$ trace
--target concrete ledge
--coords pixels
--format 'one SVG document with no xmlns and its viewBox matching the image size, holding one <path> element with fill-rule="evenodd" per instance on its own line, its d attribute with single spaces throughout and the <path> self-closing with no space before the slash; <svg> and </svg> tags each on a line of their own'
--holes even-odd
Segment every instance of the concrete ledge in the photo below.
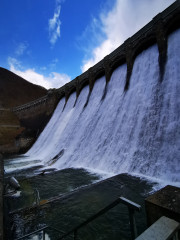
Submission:
<svg viewBox="0 0 180 240">
<path fill-rule="evenodd" d="M 173 219 L 178 222 L 180 222 L 180 188 L 168 185 L 169 186 L 167 186 L 156 192 L 150 196 L 145 200 L 145 204 L 147 216 L 147 220 L 148 226 L 149 226 L 159 219 L 160 217 L 165 216 L 169 218 Z"/>
<path fill-rule="evenodd" d="M 176 234 L 180 228 L 180 223 L 176 222 L 176 221 L 163 216 L 144 232 L 138 237 L 137 236 L 136 240 L 168 240 L 172 239 L 172 237 L 176 235 Z M 177 238 L 176 238 L 177 240 L 179 239 Z"/>
</svg>

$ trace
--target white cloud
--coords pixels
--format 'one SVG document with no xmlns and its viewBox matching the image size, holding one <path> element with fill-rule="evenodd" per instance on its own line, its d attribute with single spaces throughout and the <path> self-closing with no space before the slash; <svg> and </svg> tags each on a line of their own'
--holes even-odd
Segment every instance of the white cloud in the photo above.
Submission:
<svg viewBox="0 0 180 240">
<path fill-rule="evenodd" d="M 19 56 L 23 55 L 26 50 L 27 50 L 28 46 L 29 45 L 25 42 L 23 42 L 19 44 L 16 49 L 15 53 L 18 57 Z"/>
<path fill-rule="evenodd" d="M 51 85 L 56 88 L 58 88 L 64 85 L 69 82 L 70 82 L 71 79 L 70 78 L 67 74 L 60 73 L 54 72 L 53 71 L 47 79 L 50 83 L 51 81 Z"/>
<path fill-rule="evenodd" d="M 90 67 L 92 66 L 102 59 L 111 52 L 124 42 L 127 38 L 131 36 L 147 23 L 157 14 L 162 11 L 168 6 L 175 1 L 173 0 L 150 0 L 152 1 L 146 0 L 117 0 L 112 10 L 107 13 L 100 13 L 100 17 L 102 25 L 102 32 L 106 36 L 100 45 L 92 49 L 91 57 L 83 61 L 83 65 L 81 67 L 82 72 L 86 71 Z M 97 34 L 99 35 L 99 31 Z M 95 37 L 97 36 L 92 36 Z"/>
<path fill-rule="evenodd" d="M 53 88 L 58 88 L 62 86 L 71 80 L 69 76 L 65 74 L 62 73 L 52 72 L 48 75 L 50 76 L 45 76 L 36 72 L 35 69 L 30 69 L 22 70 L 22 66 L 21 63 L 14 58 L 10 58 L 9 56 L 8 61 L 8 62 L 10 66 L 10 71 L 11 71 L 20 76 L 26 80 L 34 84 L 36 84 L 45 87 L 46 89 Z"/>
<path fill-rule="evenodd" d="M 61 6 L 59 5 L 60 1 L 57 1 L 57 6 L 56 6 L 53 18 L 49 19 L 48 26 L 49 24 L 49 36 L 51 45 L 53 46 L 60 37 L 60 27 L 61 23 L 59 19 L 60 16 Z"/>
<path fill-rule="evenodd" d="M 54 58 L 48 66 L 50 70 L 53 70 L 53 67 L 54 69 L 59 61 L 58 58 L 55 58 L 55 60 Z"/>
<path fill-rule="evenodd" d="M 15 58 L 11 57 L 8 57 L 8 64 L 11 66 L 9 67 L 14 66 L 17 68 L 21 68 L 21 62 Z"/>
</svg>

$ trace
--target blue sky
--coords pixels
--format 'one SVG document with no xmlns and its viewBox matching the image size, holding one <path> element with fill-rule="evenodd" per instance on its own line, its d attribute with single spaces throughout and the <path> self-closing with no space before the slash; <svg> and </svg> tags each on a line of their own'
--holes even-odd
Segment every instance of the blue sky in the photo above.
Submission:
<svg viewBox="0 0 180 240">
<path fill-rule="evenodd" d="M 29 81 L 43 86 L 47 88 L 57 88 L 72 80 L 104 57 L 120 45 L 148 22 L 158 13 L 175 1 L 173 0 L 35 0 L 1 0 L 0 17 L 0 66 L 6 68 L 23 77 Z"/>
</svg>

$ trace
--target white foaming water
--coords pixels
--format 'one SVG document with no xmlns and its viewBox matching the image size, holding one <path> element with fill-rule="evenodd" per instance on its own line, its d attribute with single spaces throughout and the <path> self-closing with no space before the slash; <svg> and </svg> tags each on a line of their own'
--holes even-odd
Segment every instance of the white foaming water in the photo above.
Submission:
<svg viewBox="0 0 180 240">
<path fill-rule="evenodd" d="M 168 48 L 168 58 L 165 70 L 164 79 L 162 83 L 159 82 L 158 50 L 156 44 L 140 54 L 135 61 L 128 92 L 124 93 L 124 89 L 126 74 L 126 65 L 122 65 L 113 72 L 105 99 L 101 101 L 105 85 L 105 76 L 97 80 L 90 97 L 88 105 L 84 108 L 85 103 L 88 95 L 88 87 L 83 88 L 74 108 L 76 96 L 74 92 L 70 97 L 63 111 L 65 100 L 61 100 L 52 118 L 38 140 L 27 154 L 32 158 L 41 159 L 46 165 L 53 158 L 58 160 L 50 163 L 55 167 L 60 169 L 70 167 L 92 169 L 96 171 L 102 171 L 116 174 L 126 172 L 134 174 L 139 174 L 169 182 L 180 183 L 180 128 L 179 124 L 180 114 L 180 82 L 178 78 L 180 75 L 180 60 L 179 56 L 180 50 L 180 29 L 169 37 Z"/>
</svg>

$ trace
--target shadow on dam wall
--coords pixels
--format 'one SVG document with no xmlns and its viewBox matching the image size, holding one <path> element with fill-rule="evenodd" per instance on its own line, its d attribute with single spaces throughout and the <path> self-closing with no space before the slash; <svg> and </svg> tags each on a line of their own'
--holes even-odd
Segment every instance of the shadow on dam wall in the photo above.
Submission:
<svg viewBox="0 0 180 240">
<path fill-rule="evenodd" d="M 89 85 L 89 93 L 84 106 L 87 106 L 95 81 L 104 75 L 106 79 L 106 83 L 102 100 L 106 97 L 107 88 L 112 74 L 116 68 L 125 63 L 127 64 L 126 83 L 125 81 L 124 92 L 128 91 L 129 86 L 133 69 L 134 62 L 137 56 L 144 50 L 157 43 L 159 54 L 159 70 L 160 74 L 159 79 L 160 84 L 163 80 L 167 57 L 167 44 L 168 35 L 180 27 L 180 0 L 173 2 L 173 4 L 153 18 L 150 22 L 130 38 L 127 39 L 124 43 L 98 63 L 82 74 L 70 82 L 58 89 L 53 89 L 49 90 L 48 95 L 24 105 L 13 108 L 12 111 L 18 118 L 21 126 L 25 129 L 20 135 L 16 136 L 16 145 L 19 144 L 19 151 L 29 149 L 35 141 L 50 119 L 59 101 L 65 96 L 65 106 L 72 92 L 76 92 L 76 98 L 75 105 L 81 91 L 85 86 Z M 22 149 L 21 142 L 22 139 L 30 139 Z"/>
</svg>

